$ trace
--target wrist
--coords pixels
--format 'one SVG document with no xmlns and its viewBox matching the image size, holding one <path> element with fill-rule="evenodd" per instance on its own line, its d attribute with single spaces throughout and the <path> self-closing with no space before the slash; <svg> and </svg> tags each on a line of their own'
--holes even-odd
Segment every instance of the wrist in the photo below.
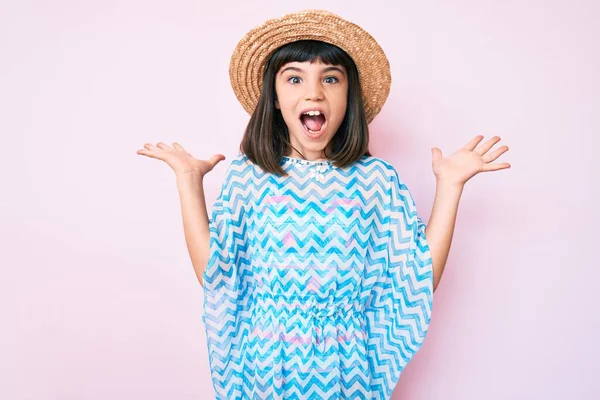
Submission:
<svg viewBox="0 0 600 400">
<path fill-rule="evenodd" d="M 436 178 L 436 186 L 439 188 L 446 188 L 451 189 L 458 190 L 462 191 L 464 187 L 465 184 L 463 183 L 449 181 L 442 178 Z"/>
<path fill-rule="evenodd" d="M 190 182 L 188 181 L 195 182 L 202 182 L 203 180 L 204 174 L 203 174 L 198 171 L 187 171 L 185 172 L 177 172 L 176 175 L 176 180 L 179 182 Z"/>
</svg>

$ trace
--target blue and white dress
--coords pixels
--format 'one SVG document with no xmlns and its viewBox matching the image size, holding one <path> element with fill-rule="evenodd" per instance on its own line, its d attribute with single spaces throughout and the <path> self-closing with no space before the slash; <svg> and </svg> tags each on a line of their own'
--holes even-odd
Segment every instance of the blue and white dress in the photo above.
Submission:
<svg viewBox="0 0 600 400">
<path fill-rule="evenodd" d="M 413 198 L 391 164 L 378 157 L 364 156 L 350 167 L 338 168 L 329 161 L 313 161 L 284 157 L 280 163 L 290 176 L 278 176 L 264 171 L 241 153 L 229 165 L 221 191 L 210 213 L 210 256 L 204 275 L 204 297 L 203 320 L 205 324 L 212 382 L 217 399 L 389 399 L 406 365 L 423 343 L 430 322 L 433 296 L 432 261 L 425 234 L 425 225 L 418 215 Z"/>
</svg>

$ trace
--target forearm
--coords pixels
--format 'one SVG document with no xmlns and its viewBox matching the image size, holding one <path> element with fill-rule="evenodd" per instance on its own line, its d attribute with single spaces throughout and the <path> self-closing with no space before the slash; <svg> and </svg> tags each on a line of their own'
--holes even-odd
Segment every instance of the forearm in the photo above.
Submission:
<svg viewBox="0 0 600 400">
<path fill-rule="evenodd" d="M 436 186 L 436 191 L 431 215 L 426 228 L 426 236 L 432 258 L 434 281 L 433 287 L 435 291 L 443 273 L 451 245 L 455 224 L 459 202 L 464 186 L 462 185 L 447 184 L 442 181 L 437 181 Z"/>
<path fill-rule="evenodd" d="M 177 185 L 179 193 L 184 231 L 186 243 L 192 264 L 199 282 L 203 286 L 203 281 L 202 277 L 208 261 L 210 240 L 209 221 L 203 187 L 203 178 L 200 174 L 194 173 L 186 173 L 188 174 L 177 175 Z"/>
</svg>

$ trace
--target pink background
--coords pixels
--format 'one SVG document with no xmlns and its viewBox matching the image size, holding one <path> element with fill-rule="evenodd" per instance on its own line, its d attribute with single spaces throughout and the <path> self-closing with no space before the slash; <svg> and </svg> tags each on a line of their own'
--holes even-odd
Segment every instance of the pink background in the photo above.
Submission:
<svg viewBox="0 0 600 400">
<path fill-rule="evenodd" d="M 393 80 L 390 98 L 372 125 L 372 153 L 392 162 L 413 193 L 422 219 L 428 221 L 435 189 L 430 149 L 436 145 L 448 156 L 477 134 L 500 136 L 511 149 L 497 161 L 512 163 L 512 169 L 478 175 L 468 182 L 461 201 L 453 245 L 444 277 L 434 297 L 434 316 L 425 344 L 403 373 L 394 399 L 600 399 L 598 373 L 600 312 L 599 261 L 591 255 L 599 235 L 598 174 L 600 63 L 598 48 L 600 6 L 594 1 L 360 1 L 217 1 L 25 1 L 9 0 L 0 2 L 0 265 L 0 398 L 13 400 L 196 399 L 213 398 L 202 317 L 202 292 L 186 252 L 174 174 L 167 164 L 135 154 L 147 142 L 179 142 L 199 159 L 222 153 L 228 157 L 205 178 L 208 207 L 212 207 L 227 164 L 236 153 L 248 118 L 229 87 L 228 65 L 231 52 L 244 33 L 263 20 L 307 8 L 325 8 L 361 25 L 377 39 L 390 58 Z"/>
</svg>

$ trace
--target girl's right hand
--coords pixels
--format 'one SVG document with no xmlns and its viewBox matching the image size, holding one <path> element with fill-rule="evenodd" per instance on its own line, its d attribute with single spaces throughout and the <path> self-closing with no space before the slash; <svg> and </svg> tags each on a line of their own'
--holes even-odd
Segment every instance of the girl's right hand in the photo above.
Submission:
<svg viewBox="0 0 600 400">
<path fill-rule="evenodd" d="M 221 161 L 225 159 L 225 156 L 221 154 L 216 154 L 207 160 L 199 160 L 192 157 L 182 146 L 175 142 L 172 147 L 160 142 L 155 146 L 146 142 L 143 149 L 138 150 L 137 154 L 161 160 L 168 164 L 174 171 L 176 175 L 192 173 L 197 173 L 202 176 L 209 172 Z"/>
</svg>

